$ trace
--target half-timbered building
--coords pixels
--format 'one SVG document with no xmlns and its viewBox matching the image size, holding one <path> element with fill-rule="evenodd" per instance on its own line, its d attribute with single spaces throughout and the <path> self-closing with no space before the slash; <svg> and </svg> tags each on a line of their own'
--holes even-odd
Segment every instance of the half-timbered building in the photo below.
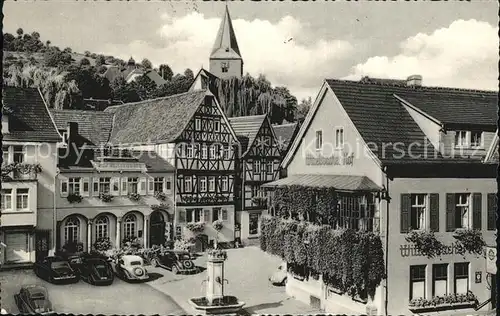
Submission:
<svg viewBox="0 0 500 316">
<path fill-rule="evenodd" d="M 279 167 L 281 160 L 281 153 L 268 115 L 256 115 L 258 116 L 234 117 L 229 119 L 230 123 L 236 134 L 241 145 L 241 154 L 239 157 L 239 163 L 237 185 L 237 194 L 239 197 L 237 205 L 236 220 L 240 228 L 240 239 L 246 240 L 258 237 L 260 232 L 260 217 L 267 208 L 267 201 L 265 197 L 265 192 L 259 187 L 263 184 L 277 179 L 279 175 Z"/>
<path fill-rule="evenodd" d="M 213 95 L 204 89 L 172 96 L 122 105 L 109 107 L 104 111 L 114 115 L 114 125 L 110 141 L 115 146 L 140 150 L 153 150 L 176 167 L 176 191 L 175 202 L 176 206 L 175 229 L 177 237 L 195 238 L 198 248 L 202 249 L 217 238 L 221 243 L 234 241 L 235 212 L 234 187 L 235 174 L 237 169 L 236 158 L 238 143 L 236 136 L 222 110 Z M 215 220 L 221 220 L 224 226 L 220 232 L 215 231 L 212 224 Z"/>
</svg>

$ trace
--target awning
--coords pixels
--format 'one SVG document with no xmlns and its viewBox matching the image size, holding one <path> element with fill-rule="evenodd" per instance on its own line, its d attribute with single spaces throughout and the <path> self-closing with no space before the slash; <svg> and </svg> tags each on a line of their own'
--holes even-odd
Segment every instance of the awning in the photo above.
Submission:
<svg viewBox="0 0 500 316">
<path fill-rule="evenodd" d="M 330 175 L 308 174 L 302 175 L 289 175 L 288 177 L 264 184 L 260 187 L 269 188 L 297 185 L 310 187 L 325 188 L 333 188 L 340 191 L 368 191 L 377 192 L 382 190 L 382 188 L 375 184 L 372 180 L 365 176 L 343 175 Z"/>
</svg>

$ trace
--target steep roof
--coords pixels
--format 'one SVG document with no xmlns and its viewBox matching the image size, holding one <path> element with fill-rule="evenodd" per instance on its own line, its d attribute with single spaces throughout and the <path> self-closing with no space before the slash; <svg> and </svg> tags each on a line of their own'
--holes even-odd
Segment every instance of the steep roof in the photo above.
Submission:
<svg viewBox="0 0 500 316">
<path fill-rule="evenodd" d="M 256 115 L 254 116 L 230 117 L 228 119 L 243 148 L 242 147 L 243 156 L 247 153 L 253 144 L 256 137 L 267 116 L 268 115 Z"/>
<path fill-rule="evenodd" d="M 68 123 L 73 122 L 78 124 L 78 134 L 81 138 L 82 143 L 86 143 L 88 145 L 99 146 L 107 143 L 111 134 L 113 118 L 113 114 L 97 111 L 69 110 L 52 110 L 51 113 L 59 130 L 67 130 Z"/>
<path fill-rule="evenodd" d="M 282 149 L 286 151 L 289 147 L 293 141 L 298 131 L 298 123 L 290 123 L 286 124 L 278 125 L 273 125 L 273 128 L 278 142 L 282 148 Z"/>
<path fill-rule="evenodd" d="M 138 157 L 138 161 L 146 164 L 147 170 L 150 172 L 165 172 L 174 171 L 175 167 L 156 153 L 155 151 L 132 151 L 133 157 Z"/>
<path fill-rule="evenodd" d="M 197 90 L 171 96 L 165 97 L 133 103 L 108 107 L 104 112 L 114 114 L 114 118 L 111 139 L 111 143 L 115 145 L 124 144 L 136 143 L 140 144 L 164 142 L 173 142 L 182 132 L 203 101 L 206 94 L 206 90 Z"/>
<path fill-rule="evenodd" d="M 39 90 L 34 88 L 26 88 L 3 86 L 3 94 L 2 103 L 4 107 L 3 111 L 10 112 L 8 115 L 9 123 L 9 133 L 3 133 L 3 140 L 8 141 L 36 141 L 57 142 L 62 140 L 50 115 L 46 105 Z"/>
<path fill-rule="evenodd" d="M 238 59 L 242 58 L 240 53 L 232 23 L 227 5 L 226 4 L 225 12 L 221 22 L 213 48 L 211 54 L 210 58 L 217 58 Z"/>
</svg>

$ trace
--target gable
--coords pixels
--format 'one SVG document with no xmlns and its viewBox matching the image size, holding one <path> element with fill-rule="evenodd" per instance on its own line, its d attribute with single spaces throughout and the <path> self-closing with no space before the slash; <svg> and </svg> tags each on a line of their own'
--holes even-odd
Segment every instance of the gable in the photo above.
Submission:
<svg viewBox="0 0 500 316">
<path fill-rule="evenodd" d="M 278 146 L 279 144 L 271 124 L 268 116 L 266 115 L 259 128 L 253 140 L 251 145 L 246 152 L 245 155 L 265 157 L 275 156 L 276 157 L 280 157 L 281 153 Z"/>
</svg>

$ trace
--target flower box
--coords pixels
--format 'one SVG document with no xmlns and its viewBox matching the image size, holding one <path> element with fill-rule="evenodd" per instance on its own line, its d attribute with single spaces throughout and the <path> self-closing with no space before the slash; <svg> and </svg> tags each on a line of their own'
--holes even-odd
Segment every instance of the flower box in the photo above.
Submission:
<svg viewBox="0 0 500 316">
<path fill-rule="evenodd" d="M 67 196 L 67 199 L 69 203 L 80 203 L 82 200 L 82 196 L 78 194 L 72 193 Z"/>
<path fill-rule="evenodd" d="M 100 193 L 99 195 L 99 199 L 100 199 L 104 202 L 111 202 L 113 200 L 113 196 L 107 193 Z"/>
<path fill-rule="evenodd" d="M 165 201 L 167 197 L 167 196 L 164 192 L 156 191 L 154 194 L 156 199 L 163 201 Z"/>
<path fill-rule="evenodd" d="M 471 308 L 477 306 L 478 301 L 475 295 L 470 291 L 466 294 L 449 294 L 444 296 L 436 297 L 429 299 L 420 298 L 412 300 L 409 305 L 409 310 L 413 312 L 423 313 L 433 311 L 431 312 L 437 311 L 453 309 L 458 309 Z"/>
<path fill-rule="evenodd" d="M 194 233 L 200 233 L 204 231 L 205 227 L 205 223 L 203 222 L 199 222 L 195 223 L 188 223 L 186 226 L 187 229 Z"/>
<path fill-rule="evenodd" d="M 129 192 L 128 197 L 131 201 L 139 201 L 141 197 L 138 193 L 130 193 Z"/>
</svg>

